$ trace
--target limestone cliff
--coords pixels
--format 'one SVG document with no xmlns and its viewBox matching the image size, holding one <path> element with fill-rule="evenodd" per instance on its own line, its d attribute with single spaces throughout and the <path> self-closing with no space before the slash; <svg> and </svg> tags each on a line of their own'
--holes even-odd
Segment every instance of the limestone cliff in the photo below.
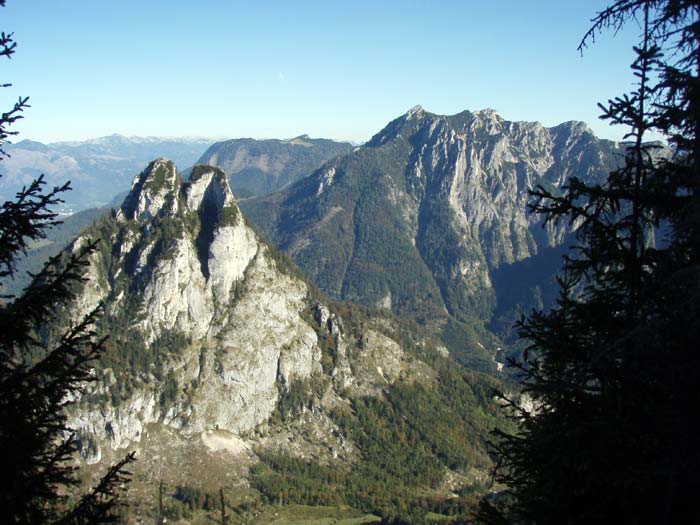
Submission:
<svg viewBox="0 0 700 525">
<path fill-rule="evenodd" d="M 527 214 L 528 191 L 538 185 L 556 191 L 573 175 L 589 181 L 601 180 L 621 159 L 622 145 L 596 138 L 585 124 L 571 121 L 549 129 L 536 122 L 509 122 L 492 110 L 467 111 L 451 116 L 434 115 L 417 106 L 393 121 L 360 148 L 323 166 L 316 173 L 279 193 L 243 202 L 245 215 L 277 246 L 286 252 L 331 297 L 381 307 L 422 320 L 443 319 L 448 315 L 463 322 L 471 319 L 490 320 L 497 299 L 492 280 L 497 269 L 532 257 L 561 243 L 572 228 L 567 224 L 549 225 L 542 230 L 539 217 Z"/>
<path fill-rule="evenodd" d="M 151 424 L 163 426 L 185 438 L 200 436 L 208 444 L 214 431 L 249 445 L 253 431 L 265 427 L 284 395 L 297 384 L 315 385 L 308 394 L 309 402 L 322 407 L 341 403 L 341 394 L 349 390 L 368 395 L 408 373 L 431 380 L 423 365 L 406 355 L 399 344 L 370 325 L 352 333 L 343 328 L 344 321 L 321 302 L 286 259 L 261 242 L 240 213 L 223 171 L 207 166 L 195 166 L 189 180 L 183 183 L 172 162 L 158 158 L 137 176 L 121 208 L 73 241 L 73 251 L 95 235 L 103 240 L 99 251 L 92 255 L 85 283 L 69 313 L 74 320 L 103 301 L 107 305 L 101 331 L 110 335 L 107 350 L 96 371 L 98 381 L 90 385 L 72 415 L 71 426 L 78 432 L 86 458 L 97 462 L 105 449 L 136 448 Z M 320 411 L 314 416 L 321 426 L 333 426 Z"/>
</svg>

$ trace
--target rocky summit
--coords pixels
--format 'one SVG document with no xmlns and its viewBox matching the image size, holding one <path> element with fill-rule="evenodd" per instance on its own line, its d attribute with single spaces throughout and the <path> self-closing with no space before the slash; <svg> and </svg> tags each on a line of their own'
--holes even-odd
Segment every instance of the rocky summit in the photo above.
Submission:
<svg viewBox="0 0 700 525">
<path fill-rule="evenodd" d="M 357 410 L 393 410 L 389 397 L 413 389 L 428 397 L 421 409 L 437 404 L 430 417 L 444 410 L 446 426 L 443 435 L 411 439 L 444 440 L 446 434 L 462 435 L 454 420 L 474 425 L 475 417 L 497 418 L 491 399 L 492 380 L 467 371 L 456 371 L 443 354 L 447 353 L 416 328 L 385 314 L 374 317 L 352 306 L 330 304 L 303 279 L 293 263 L 260 240 L 241 214 L 223 171 L 209 166 L 196 166 L 184 183 L 172 162 L 158 158 L 136 177 L 122 206 L 81 234 L 68 249 L 76 251 L 92 238 L 101 238 L 100 248 L 94 252 L 76 299 L 64 313 L 65 323 L 76 320 L 102 302 L 106 309 L 99 331 L 110 336 L 95 372 L 95 380 L 72 408 L 70 424 L 80 438 L 82 453 L 87 463 L 99 463 L 117 457 L 121 450 L 136 450 L 141 457 L 132 490 L 140 490 L 161 478 L 176 486 L 244 483 L 247 473 L 232 474 L 261 460 L 269 451 L 324 463 L 354 464 L 366 460 L 363 426 L 389 417 L 386 413 L 359 421 Z M 463 458 L 451 461 L 451 469 L 463 472 L 463 481 L 490 463 L 484 447 L 486 423 L 469 435 Z M 413 408 L 406 408 L 401 417 L 381 424 L 388 428 L 405 429 Z M 430 453 L 439 479 L 447 469 L 437 451 Z M 466 392 L 437 395 L 443 382 Z M 418 475 L 413 484 L 423 483 Z"/>
</svg>

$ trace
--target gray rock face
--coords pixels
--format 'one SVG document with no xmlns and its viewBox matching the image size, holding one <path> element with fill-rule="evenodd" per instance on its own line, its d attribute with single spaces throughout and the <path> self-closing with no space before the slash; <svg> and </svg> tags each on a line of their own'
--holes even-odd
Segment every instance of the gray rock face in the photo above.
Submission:
<svg viewBox="0 0 700 525">
<path fill-rule="evenodd" d="M 145 171 L 135 177 L 128 195 L 118 215 L 119 217 L 127 220 L 150 221 L 162 213 L 171 215 L 177 212 L 178 199 L 173 198 L 173 190 L 176 185 L 177 174 L 173 166 L 163 159 L 158 159 L 148 165 Z"/>
<path fill-rule="evenodd" d="M 107 305 L 103 331 L 110 333 L 115 346 L 108 350 L 97 373 L 99 380 L 90 386 L 71 417 L 71 426 L 79 432 L 85 455 L 93 462 L 102 458 L 102 447 L 123 448 L 138 442 L 149 424 L 159 423 L 188 436 L 220 430 L 236 439 L 266 422 L 276 408 L 279 397 L 294 383 L 324 374 L 319 333 L 333 338 L 339 348 L 355 348 L 357 341 L 339 330 L 340 322 L 327 308 L 310 298 L 306 283 L 282 271 L 271 251 L 245 223 L 223 173 L 216 168 L 196 166 L 188 182 L 182 183 L 173 163 L 159 158 L 137 177 L 121 209 L 76 240 L 71 248 L 77 250 L 87 237 L 101 236 L 105 244 L 93 255 L 86 282 L 71 311 L 82 314 L 102 301 Z M 371 381 L 390 382 L 399 377 L 404 360 L 402 347 L 389 338 L 371 330 L 364 341 L 364 353 L 376 361 L 385 350 L 392 356 L 383 370 L 358 381 L 369 393 Z M 336 383 L 344 388 L 353 383 L 347 359 L 325 373 L 344 378 Z M 337 396 L 332 385 L 321 397 L 331 404 Z"/>
<path fill-rule="evenodd" d="M 364 146 L 323 166 L 316 173 L 279 193 L 244 202 L 244 212 L 269 239 L 286 252 L 331 297 L 391 308 L 395 312 L 429 319 L 449 314 L 461 319 L 490 317 L 495 302 L 492 275 L 497 268 L 532 257 L 546 248 L 559 245 L 572 229 L 568 224 L 549 225 L 542 230 L 539 218 L 527 213 L 528 191 L 539 185 L 558 191 L 571 175 L 590 181 L 601 180 L 620 160 L 621 145 L 596 138 L 584 123 L 570 122 L 549 129 L 536 122 L 508 122 L 492 110 L 464 112 L 451 116 L 434 115 L 417 106 L 385 127 Z"/>
</svg>

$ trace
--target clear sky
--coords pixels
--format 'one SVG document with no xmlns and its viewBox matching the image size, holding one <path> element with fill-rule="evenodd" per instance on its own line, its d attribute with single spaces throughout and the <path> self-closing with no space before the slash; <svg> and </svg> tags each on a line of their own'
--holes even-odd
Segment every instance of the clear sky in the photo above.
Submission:
<svg viewBox="0 0 700 525">
<path fill-rule="evenodd" d="M 32 107 L 17 128 L 23 137 L 41 141 L 76 140 L 116 133 L 128 135 L 283 138 L 302 134 L 363 142 L 391 120 L 418 103 L 433 113 L 448 114 L 491 107 L 508 120 L 537 120 L 551 126 L 567 120 L 585 120 L 601 137 L 619 138 L 624 132 L 599 121 L 597 103 L 627 91 L 633 82 L 628 67 L 638 29 L 599 39 L 581 58 L 576 49 L 595 12 L 608 3 L 602 0 L 447 0 L 417 1 L 370 0 L 321 1 L 223 0 L 7 0 L 7 7 L 0 10 L 0 30 L 14 33 L 19 46 L 13 59 L 0 61 L 0 82 L 12 82 L 14 87 L 0 91 L 2 111 L 19 95 L 29 95 Z"/>
</svg>

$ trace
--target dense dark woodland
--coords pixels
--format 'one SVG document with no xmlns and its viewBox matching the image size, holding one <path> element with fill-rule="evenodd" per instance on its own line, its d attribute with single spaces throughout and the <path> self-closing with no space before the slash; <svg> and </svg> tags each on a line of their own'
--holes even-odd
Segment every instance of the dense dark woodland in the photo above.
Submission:
<svg viewBox="0 0 700 525">
<path fill-rule="evenodd" d="M 581 45 L 584 49 L 598 34 L 641 20 L 642 33 L 632 68 L 637 83 L 633 93 L 612 99 L 602 108 L 605 118 L 629 129 L 630 142 L 621 167 L 596 184 L 572 177 L 561 194 L 542 184 L 533 190 L 530 207 L 550 223 L 577 222 L 576 248 L 566 256 L 556 307 L 519 320 L 518 332 L 527 348 L 511 365 L 519 372 L 529 404 L 504 392 L 500 414 L 486 410 L 498 382 L 438 357 L 427 358 L 438 376 L 437 387 L 398 383 L 386 388 L 379 397 L 355 396 L 331 415 L 334 422 L 362 451 L 352 470 L 265 452 L 250 474 L 258 499 L 228 517 L 224 494 L 208 494 L 188 485 L 175 487 L 173 503 L 159 506 L 158 517 L 189 518 L 199 509 L 215 512 L 220 501 L 220 522 L 247 521 L 249 508 L 273 504 L 348 505 L 378 515 L 386 523 L 419 523 L 430 519 L 429 511 L 455 523 L 471 521 L 490 523 L 700 523 L 697 495 L 700 455 L 693 432 L 698 413 L 700 317 L 700 8 L 699 0 L 620 0 L 598 15 Z M 105 347 L 96 328 L 101 308 L 90 313 L 51 348 L 40 344 L 56 316 L 55 305 L 66 302 L 96 244 L 89 244 L 63 261 L 45 266 L 18 298 L 4 297 L 0 310 L 0 471 L 0 516 L 8 523 L 101 523 L 119 520 L 118 495 L 129 477 L 125 470 L 133 454 L 109 469 L 95 488 L 81 492 L 71 458 L 78 448 L 73 436 L 66 432 L 65 409 L 104 351 L 109 359 L 121 354 L 119 349 Z M 0 279 L 6 280 L 18 273 L 17 258 L 33 242 L 39 241 L 58 218 L 49 211 L 67 187 L 47 191 L 41 179 L 0 207 Z M 434 493 L 447 468 L 488 467 L 495 459 L 498 490 L 479 500 L 486 489 L 477 482 L 452 499 Z M 302 411 L 316 385 L 298 383 L 281 396 L 275 417 L 282 422 Z M 10 129 L 28 103 L 24 98 L 0 117 L 0 145 L 14 133 Z M 665 136 L 675 152 L 671 160 L 659 160 L 645 138 L 651 130 Z M 10 57 L 16 48 L 11 34 L 0 37 L 0 55 Z M 482 440 L 488 429 L 497 428 L 490 457 L 483 453 Z M 340 304 L 350 319 L 362 320 L 367 311 Z M 445 332 L 459 341 L 465 328 L 448 324 Z M 323 349 L 330 364 L 336 350 L 329 341 Z M 506 266 L 496 286 L 510 287 Z M 663 242 L 650 243 L 651 231 L 663 232 Z M 417 328 L 408 321 L 402 337 L 410 338 Z M 473 306 L 480 309 L 489 298 L 476 294 Z M 277 263 L 297 271 L 281 254 Z M 437 293 L 455 302 L 438 282 Z"/>
<path fill-rule="evenodd" d="M 564 195 L 554 195 L 541 187 L 535 189 L 531 208 L 551 222 L 581 220 L 577 234 L 578 246 L 565 258 L 557 306 L 548 312 L 538 312 L 519 322 L 519 334 L 530 343 L 522 358 L 511 363 L 522 372 L 522 389 L 533 398 L 533 410 L 512 407 L 520 414 L 521 430 L 515 436 L 501 433 L 495 449 L 500 462 L 496 477 L 511 488 L 509 494 L 494 505 L 485 501 L 482 518 L 495 523 L 700 523 L 697 495 L 700 456 L 691 422 L 697 421 L 700 374 L 700 132 L 700 3 L 696 0 L 641 1 L 621 0 L 598 15 L 580 47 L 585 48 L 601 32 L 639 21 L 642 29 L 632 69 L 636 82 L 634 90 L 601 106 L 605 119 L 628 128 L 630 143 L 623 168 L 612 171 L 603 185 L 589 185 L 573 177 Z M 650 130 L 664 134 L 676 153 L 669 161 L 654 162 L 653 147 L 643 142 Z M 660 227 L 666 232 L 662 243 L 649 244 L 647 232 Z"/>
</svg>

